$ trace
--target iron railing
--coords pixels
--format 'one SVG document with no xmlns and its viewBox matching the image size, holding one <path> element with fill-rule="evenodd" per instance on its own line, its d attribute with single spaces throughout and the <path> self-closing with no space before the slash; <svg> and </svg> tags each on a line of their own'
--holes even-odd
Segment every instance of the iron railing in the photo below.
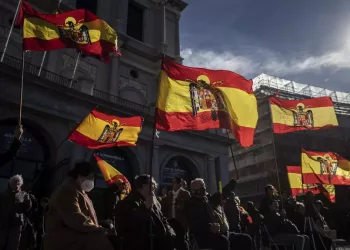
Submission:
<svg viewBox="0 0 350 250">
<path fill-rule="evenodd" d="M 110 102 L 120 107 L 132 110 L 144 115 L 154 115 L 150 111 L 149 107 L 139 104 L 133 102 L 108 93 L 102 91 L 97 89 L 93 89 L 92 95 L 97 98 L 104 101 Z M 80 91 L 79 85 L 78 85 L 77 81 L 73 81 L 71 85 L 71 79 L 65 77 L 52 72 L 45 69 L 42 69 L 40 77 L 43 79 L 65 87 L 74 89 Z M 22 60 L 6 54 L 2 63 L 18 70 L 22 70 Z M 25 62 L 24 72 L 32 75 L 37 76 L 39 71 L 39 67 L 28 62 Z"/>
</svg>

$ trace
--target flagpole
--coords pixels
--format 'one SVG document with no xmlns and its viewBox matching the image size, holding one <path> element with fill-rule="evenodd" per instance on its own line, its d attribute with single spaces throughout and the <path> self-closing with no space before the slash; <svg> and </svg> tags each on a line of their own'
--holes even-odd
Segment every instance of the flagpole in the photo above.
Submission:
<svg viewBox="0 0 350 250">
<path fill-rule="evenodd" d="M 22 120 L 22 116 L 23 100 L 23 96 L 24 80 L 24 76 L 25 60 L 25 55 L 26 51 L 23 50 L 22 53 L 22 66 L 21 79 L 20 96 L 19 113 L 19 126 L 21 126 Z"/>
<path fill-rule="evenodd" d="M 22 1 L 23 0 L 19 0 L 18 3 L 12 22 L 8 36 L 5 43 L 3 52 L 1 57 L 0 62 L 3 62 L 4 56 L 5 56 L 9 41 L 15 24 L 17 17 Z"/>
<path fill-rule="evenodd" d="M 236 163 L 235 158 L 234 160 L 233 149 L 231 142 L 230 144 L 230 150 L 232 159 L 236 173 L 237 181 L 239 178 L 239 174 Z M 226 130 L 228 140 L 230 140 L 229 133 L 227 129 Z"/>
<path fill-rule="evenodd" d="M 71 88 L 73 84 L 74 79 L 78 65 L 80 59 L 81 53 L 81 52 L 80 50 L 77 56 L 75 64 L 72 75 L 71 81 L 69 87 Z"/>
<path fill-rule="evenodd" d="M 273 123 L 272 110 L 270 102 L 268 104 L 270 109 L 271 127 L 271 134 L 273 150 L 275 166 L 276 170 L 278 185 L 279 189 L 279 193 L 281 200 L 281 206 L 283 210 L 284 208 L 282 198 L 282 192 L 280 180 L 278 166 L 276 150 L 275 144 L 274 133 Z"/>
<path fill-rule="evenodd" d="M 40 76 L 41 74 L 43 65 L 46 57 L 47 51 L 45 51 L 43 55 L 39 70 L 37 76 Z"/>
</svg>

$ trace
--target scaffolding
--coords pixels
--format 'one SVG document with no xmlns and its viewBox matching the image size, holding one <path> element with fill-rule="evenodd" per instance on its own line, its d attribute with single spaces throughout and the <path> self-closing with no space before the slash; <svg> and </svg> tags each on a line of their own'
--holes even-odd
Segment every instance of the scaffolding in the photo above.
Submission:
<svg viewBox="0 0 350 250">
<path fill-rule="evenodd" d="M 297 83 L 293 81 L 283 79 L 265 74 L 262 74 L 253 79 L 253 89 L 257 96 L 265 96 L 272 95 L 278 92 L 278 96 L 285 99 L 293 100 L 318 97 L 326 96 L 330 96 L 334 104 L 335 109 L 336 113 L 344 115 L 350 115 L 350 93 L 348 93 L 330 90 L 305 84 Z"/>
</svg>

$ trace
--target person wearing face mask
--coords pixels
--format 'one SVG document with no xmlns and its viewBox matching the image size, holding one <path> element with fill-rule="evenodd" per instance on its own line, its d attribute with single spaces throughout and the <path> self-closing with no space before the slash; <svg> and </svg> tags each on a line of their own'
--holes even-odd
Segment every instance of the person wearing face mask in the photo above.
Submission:
<svg viewBox="0 0 350 250">
<path fill-rule="evenodd" d="M 218 192 L 212 195 L 208 194 L 206 191 L 206 187 L 203 179 L 196 179 L 191 182 L 191 199 L 185 204 L 185 211 L 191 233 L 192 232 L 198 246 L 202 249 L 225 250 L 233 249 L 252 250 L 252 241 L 249 235 L 236 233 L 229 231 L 229 223 L 225 214 L 222 208 L 221 198 Z M 225 198 L 232 192 L 236 184 L 235 180 L 231 180 L 223 189 L 222 196 Z"/>
<path fill-rule="evenodd" d="M 175 233 L 168 223 L 161 210 L 161 207 L 154 194 L 156 187 L 156 182 L 147 175 L 140 175 L 135 178 L 134 187 L 130 194 L 123 200 L 118 203 L 116 207 L 116 227 L 118 235 L 123 238 L 123 246 L 125 250 L 174 250 Z M 150 240 L 152 236 L 153 249 L 150 249 Z M 152 232 L 149 228 L 152 227 Z"/>
<path fill-rule="evenodd" d="M 52 195 L 48 205 L 49 206 L 45 222 L 45 235 L 43 241 L 44 250 L 94 250 L 98 249 L 113 250 L 113 247 L 106 234 L 106 230 L 99 225 L 95 211 L 92 202 L 87 195 L 94 187 L 94 168 L 89 163 L 84 162 L 75 164 L 74 169 L 70 171 L 67 178 L 62 185 L 57 188 Z"/>
</svg>

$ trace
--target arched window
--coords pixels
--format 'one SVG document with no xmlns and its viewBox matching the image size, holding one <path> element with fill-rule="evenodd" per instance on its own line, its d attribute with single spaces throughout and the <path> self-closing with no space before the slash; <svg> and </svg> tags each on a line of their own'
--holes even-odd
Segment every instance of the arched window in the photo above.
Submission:
<svg viewBox="0 0 350 250">
<path fill-rule="evenodd" d="M 24 125 L 24 132 L 21 138 L 22 145 L 21 146 L 16 157 L 12 160 L 0 168 L 0 193 L 7 189 L 9 176 L 10 177 L 16 174 L 22 174 L 24 181 L 24 190 L 31 190 L 34 182 L 43 168 L 43 164 L 48 157 L 47 150 L 42 141 L 37 135 L 37 131 L 29 129 L 31 128 Z M 2 123 L 4 124 L 0 124 L 0 152 L 3 153 L 7 151 L 10 147 L 14 139 L 14 133 L 15 125 L 6 123 Z"/>
<path fill-rule="evenodd" d="M 166 187 L 170 188 L 172 183 L 172 179 L 175 177 L 180 177 L 185 180 L 188 184 L 196 177 L 196 173 L 192 173 L 195 168 L 195 167 L 192 162 L 187 159 L 187 158 L 179 156 L 175 157 L 173 157 L 166 165 L 163 170 L 163 174 L 161 184 L 162 187 L 166 186 Z"/>
</svg>

